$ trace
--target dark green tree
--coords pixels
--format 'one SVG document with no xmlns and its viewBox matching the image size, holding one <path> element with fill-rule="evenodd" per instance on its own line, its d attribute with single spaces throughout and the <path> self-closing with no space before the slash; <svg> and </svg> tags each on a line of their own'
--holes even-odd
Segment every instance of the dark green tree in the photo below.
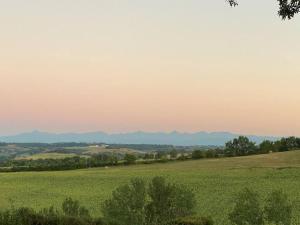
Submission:
<svg viewBox="0 0 300 225">
<path fill-rule="evenodd" d="M 124 159 L 126 164 L 134 164 L 135 163 L 137 158 L 136 157 L 134 154 L 125 154 Z"/>
<path fill-rule="evenodd" d="M 111 198 L 103 203 L 103 211 L 104 221 L 109 225 L 166 225 L 168 224 L 177 218 L 188 216 L 193 214 L 196 203 L 194 194 L 185 187 L 169 183 L 162 177 L 155 177 L 150 183 L 148 188 L 143 180 L 139 179 L 134 179 L 129 184 L 121 186 L 114 191 Z"/>
<path fill-rule="evenodd" d="M 105 221 L 110 225 L 145 225 L 145 218 L 146 196 L 146 185 L 144 181 L 140 179 L 133 179 L 130 183 L 119 187 L 113 192 L 111 199 L 105 201 L 103 207 L 103 216 Z"/>
<path fill-rule="evenodd" d="M 170 153 L 170 157 L 174 159 L 176 159 L 178 154 L 177 150 L 173 149 L 175 150 L 171 150 Z"/>
<path fill-rule="evenodd" d="M 236 138 L 233 140 L 226 143 L 225 147 L 225 154 L 228 156 L 243 156 L 253 154 L 256 152 L 256 147 L 255 143 L 250 141 L 247 137 L 243 136 L 239 136 L 241 137 Z"/>
<path fill-rule="evenodd" d="M 278 13 L 281 18 L 284 19 L 292 19 L 295 15 L 295 14 L 299 13 L 300 9 L 300 0 L 277 0 L 277 1 L 279 5 L 279 9 Z M 237 0 L 226 0 L 228 1 L 230 5 L 234 7 L 238 5 L 238 4 Z"/>
<path fill-rule="evenodd" d="M 169 223 L 176 218 L 188 216 L 193 214 L 193 211 L 196 205 L 195 196 L 191 191 L 184 187 L 174 184 L 169 183 L 162 177 L 155 177 L 152 181 L 149 186 L 148 192 L 150 200 L 146 208 L 147 223 L 153 225 L 158 225 L 156 224 L 164 225 Z"/>
<path fill-rule="evenodd" d="M 210 149 L 206 151 L 206 158 L 214 158 L 218 157 L 217 151 L 214 149 Z"/>
<path fill-rule="evenodd" d="M 198 159 L 205 158 L 205 154 L 204 151 L 200 150 L 194 150 L 192 153 L 192 158 L 194 159 Z"/>
<path fill-rule="evenodd" d="M 259 146 L 259 153 L 268 153 L 272 151 L 272 152 L 276 151 L 276 150 L 274 142 L 267 140 L 263 141 Z"/>
<path fill-rule="evenodd" d="M 71 198 L 67 198 L 62 204 L 62 209 L 65 215 L 69 216 L 80 217 L 90 217 L 89 212 L 85 207 L 81 206 L 80 207 L 79 201 L 75 200 L 74 200 Z"/>
</svg>

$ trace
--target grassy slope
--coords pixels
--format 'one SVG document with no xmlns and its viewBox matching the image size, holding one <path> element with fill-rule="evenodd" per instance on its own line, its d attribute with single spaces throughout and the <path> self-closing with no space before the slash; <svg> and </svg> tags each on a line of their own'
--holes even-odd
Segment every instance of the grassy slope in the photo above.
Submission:
<svg viewBox="0 0 300 225">
<path fill-rule="evenodd" d="M 100 214 L 100 206 L 102 201 L 108 198 L 112 190 L 119 185 L 127 182 L 133 177 L 142 177 L 146 179 L 150 178 L 156 175 L 162 175 L 167 177 L 173 181 L 187 184 L 194 190 L 197 195 L 198 203 L 198 210 L 199 214 L 208 215 L 212 216 L 216 221 L 218 225 L 224 225 L 228 224 L 226 215 L 232 206 L 232 198 L 236 192 L 245 187 L 249 187 L 260 192 L 263 197 L 270 191 L 274 189 L 283 189 L 294 203 L 294 212 L 295 216 L 293 224 L 300 225 L 300 151 L 292 151 L 294 152 L 278 153 L 246 157 L 178 162 L 163 164 L 144 165 L 124 167 L 118 167 L 105 169 L 103 168 L 84 170 L 53 172 L 40 172 L 14 173 L 0 174 L 0 203 L 1 207 L 9 207 L 11 201 L 17 206 L 30 206 L 35 208 L 46 207 L 52 205 L 59 206 L 65 197 L 70 196 L 80 200 L 86 206 L 91 209 L 94 215 Z"/>
</svg>

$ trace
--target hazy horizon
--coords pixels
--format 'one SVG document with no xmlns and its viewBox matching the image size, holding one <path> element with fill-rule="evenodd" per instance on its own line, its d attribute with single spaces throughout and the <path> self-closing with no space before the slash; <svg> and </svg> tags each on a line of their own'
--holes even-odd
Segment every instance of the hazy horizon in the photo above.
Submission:
<svg viewBox="0 0 300 225">
<path fill-rule="evenodd" d="M 111 133 L 142 130 L 147 131 L 169 131 L 194 132 L 203 130 L 208 132 L 225 131 L 241 134 L 276 136 L 300 136 L 300 69 L 299 65 L 300 45 L 295 44 L 300 38 L 300 17 L 296 16 L 292 21 L 282 21 L 276 13 L 278 8 L 276 0 L 261 0 L 241 1 L 238 8 L 230 8 L 225 1 L 173 0 L 140 0 L 120 1 L 104 0 L 78 1 L 64 0 L 56 1 L 13 0 L 2 2 L 0 10 L 0 23 L 1 27 L 0 44 L 0 136 L 32 131 L 36 129 L 55 133 L 96 131 L 101 130 Z"/>
<path fill-rule="evenodd" d="M 221 131 L 223 130 L 217 131 L 208 131 L 204 130 L 192 131 L 187 131 L 171 130 L 167 131 L 155 130 L 150 131 L 144 130 L 121 131 L 114 131 L 110 132 L 103 130 L 96 130 L 76 131 L 51 131 L 35 129 L 31 129 L 33 130 L 26 130 L 21 132 L 2 134 L 0 134 L 0 137 L 9 136 L 13 136 L 23 134 L 37 133 L 41 133 L 58 134 L 56 135 L 65 134 L 77 134 L 98 133 L 104 133 L 109 135 L 122 134 L 143 133 L 150 133 L 148 134 L 155 133 L 160 133 L 169 134 L 173 133 L 188 134 L 204 133 L 211 134 L 218 133 L 231 134 L 249 136 L 255 136 L 276 137 L 285 137 L 284 135 L 280 136 L 281 135 L 258 134 L 244 133 L 237 133 L 229 131 Z"/>
</svg>

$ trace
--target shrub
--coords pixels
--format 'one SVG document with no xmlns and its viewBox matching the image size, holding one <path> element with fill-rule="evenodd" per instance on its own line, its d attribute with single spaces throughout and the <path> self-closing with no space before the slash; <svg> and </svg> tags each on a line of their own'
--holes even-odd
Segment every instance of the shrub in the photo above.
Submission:
<svg viewBox="0 0 300 225">
<path fill-rule="evenodd" d="M 268 197 L 264 211 L 265 216 L 267 221 L 273 224 L 278 225 L 289 225 L 291 224 L 292 214 L 292 206 L 287 197 L 282 191 L 273 191 Z"/>
<path fill-rule="evenodd" d="M 125 164 L 130 165 L 130 164 L 134 164 L 135 163 L 137 158 L 136 157 L 134 154 L 125 154 L 124 158 L 125 162 Z"/>
<path fill-rule="evenodd" d="M 171 223 L 171 225 L 213 225 L 213 221 L 209 218 L 201 217 L 183 217 L 185 218 L 180 218 Z"/>
<path fill-rule="evenodd" d="M 104 225 L 101 219 L 94 219 L 83 216 L 83 218 L 80 214 L 71 216 L 72 215 L 68 215 L 62 214 L 57 210 L 52 207 L 47 209 L 42 209 L 41 211 L 37 212 L 32 209 L 22 207 L 24 208 L 12 209 L 1 212 L 0 210 L 0 225 Z M 78 201 L 68 201 L 73 203 Z"/>
<path fill-rule="evenodd" d="M 194 150 L 192 153 L 192 158 L 195 159 L 200 159 L 205 158 L 205 154 L 204 151 L 200 150 Z"/>
<path fill-rule="evenodd" d="M 66 198 L 62 205 L 62 209 L 65 215 L 70 216 L 88 217 L 90 217 L 89 212 L 85 207 L 81 206 L 80 205 L 78 201 L 71 198 Z"/>
<path fill-rule="evenodd" d="M 193 193 L 185 187 L 169 183 L 162 177 L 154 177 L 147 189 L 145 182 L 140 179 L 133 179 L 130 184 L 124 185 L 116 189 L 113 193 L 111 199 L 104 202 L 103 209 L 104 221 L 112 225 L 167 225 L 176 218 L 192 215 L 196 204 L 195 197 Z"/>
<path fill-rule="evenodd" d="M 124 185 L 117 188 L 113 193 L 111 199 L 105 201 L 103 207 L 103 213 L 105 222 L 109 224 L 116 225 L 141 225 L 145 224 L 145 214 L 146 192 L 146 187 L 144 181 L 140 179 L 133 179 L 130 184 Z"/>
<path fill-rule="evenodd" d="M 194 209 L 196 205 L 195 197 L 193 193 L 185 187 L 169 183 L 162 177 L 155 177 L 152 181 L 149 186 L 148 193 L 150 200 L 146 208 L 146 212 L 147 222 L 154 225 L 159 224 L 161 225 L 166 224 L 174 219 L 174 218 L 187 216 L 192 214 Z"/>
<path fill-rule="evenodd" d="M 264 224 L 263 215 L 262 209 L 261 209 L 259 201 L 258 194 L 246 188 L 246 189 L 239 193 L 236 198 L 235 201 L 235 205 L 233 211 L 229 214 L 229 218 L 232 223 L 238 225 L 262 225 Z"/>
</svg>

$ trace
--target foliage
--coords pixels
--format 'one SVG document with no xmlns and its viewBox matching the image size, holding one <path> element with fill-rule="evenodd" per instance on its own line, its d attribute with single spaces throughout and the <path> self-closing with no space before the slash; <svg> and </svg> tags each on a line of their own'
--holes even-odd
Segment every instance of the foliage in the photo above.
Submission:
<svg viewBox="0 0 300 225">
<path fill-rule="evenodd" d="M 300 7 L 300 0 L 278 0 L 280 9 L 279 10 L 278 14 L 284 19 L 288 18 L 289 19 L 293 18 L 295 14 L 299 13 Z"/>
<path fill-rule="evenodd" d="M 282 225 L 292 225 L 292 206 L 288 199 L 288 196 L 281 191 L 274 191 L 269 194 L 266 200 L 264 209 L 262 209 L 260 205 L 258 193 L 256 193 L 247 188 L 236 196 L 234 210 L 229 214 L 229 218 L 232 223 L 238 225 L 261 225 L 267 223 L 267 224 Z"/>
<path fill-rule="evenodd" d="M 300 0 L 277 0 L 277 1 L 279 4 L 279 10 L 278 12 L 279 16 L 283 19 L 292 19 L 295 15 L 295 14 L 299 13 L 300 9 Z M 233 7 L 238 5 L 237 0 L 226 0 L 229 2 L 230 6 L 234 6 Z"/>
<path fill-rule="evenodd" d="M 108 224 L 115 225 L 141 225 L 145 224 L 145 215 L 146 193 L 146 187 L 144 181 L 137 179 L 133 179 L 130 184 L 124 185 L 119 187 L 113 192 L 112 197 L 104 202 L 102 212 L 103 210 L 104 219 Z"/>
<path fill-rule="evenodd" d="M 12 209 L 4 211 L 0 211 L 0 225 L 103 225 L 102 219 L 93 219 L 89 217 L 81 217 L 78 215 L 65 215 L 61 214 L 58 210 L 56 210 L 52 207 L 43 209 L 38 212 L 30 208 L 21 207 L 17 209 L 12 208 Z"/>
<path fill-rule="evenodd" d="M 148 224 L 154 224 L 152 225 L 160 224 L 162 225 L 167 224 L 175 218 L 187 216 L 193 214 L 193 211 L 196 205 L 195 194 L 185 187 L 169 183 L 162 177 L 155 177 L 150 184 L 148 190 L 148 194 L 150 198 L 150 201 L 146 207 L 146 212 L 147 220 Z"/>
<path fill-rule="evenodd" d="M 263 212 L 261 208 L 258 196 L 258 194 L 254 192 L 247 188 L 238 194 L 235 200 L 235 205 L 233 211 L 229 214 L 229 218 L 232 223 L 238 225 L 263 225 L 264 223 L 263 216 Z"/>
<path fill-rule="evenodd" d="M 226 143 L 225 151 L 225 155 L 228 156 L 242 156 L 256 154 L 264 154 L 272 152 L 281 152 L 300 149 L 300 138 L 293 137 L 283 138 L 275 142 L 267 140 L 263 141 L 258 147 L 254 142 L 251 142 L 247 137 L 241 136 L 239 137 Z"/>
<path fill-rule="evenodd" d="M 194 159 L 198 159 L 205 158 L 205 154 L 204 151 L 200 150 L 194 150 L 192 153 L 192 158 Z"/>
<path fill-rule="evenodd" d="M 170 224 L 173 225 L 212 225 L 214 224 L 212 220 L 210 218 L 200 217 L 196 217 L 192 216 L 194 217 L 185 217 L 177 219 Z"/>
<path fill-rule="evenodd" d="M 178 151 L 174 149 L 175 150 L 173 150 L 169 152 L 171 158 L 176 159 L 178 154 Z"/>
<path fill-rule="evenodd" d="M 255 143 L 250 141 L 247 137 L 243 136 L 239 136 L 241 137 L 236 138 L 233 140 L 226 143 L 225 154 L 228 156 L 243 156 L 253 154 L 255 153 L 256 149 Z"/>
<path fill-rule="evenodd" d="M 269 196 L 266 202 L 267 202 L 266 207 L 265 205 L 264 213 L 267 221 L 275 225 L 289 225 L 291 224 L 292 214 L 292 206 L 288 199 L 287 195 L 285 194 L 281 191 L 273 191 Z"/>
<path fill-rule="evenodd" d="M 125 163 L 129 165 L 130 164 L 134 164 L 135 163 L 137 158 L 136 157 L 134 154 L 125 154 L 124 161 L 125 159 Z"/>
<path fill-rule="evenodd" d="M 195 207 L 196 203 L 194 194 L 187 189 L 178 185 L 167 183 L 165 179 L 161 177 L 156 177 L 150 182 L 148 189 L 142 179 L 133 179 L 130 184 L 121 186 L 113 192 L 111 199 L 105 201 L 103 208 L 104 219 L 108 224 L 115 225 L 154 225 L 158 224 L 163 225 L 168 225 L 175 218 L 191 215 Z"/>
<path fill-rule="evenodd" d="M 62 205 L 62 209 L 65 215 L 69 216 L 73 216 L 89 218 L 90 217 L 89 212 L 85 207 L 79 205 L 79 201 L 75 200 L 74 200 L 71 198 L 66 198 Z"/>
</svg>

